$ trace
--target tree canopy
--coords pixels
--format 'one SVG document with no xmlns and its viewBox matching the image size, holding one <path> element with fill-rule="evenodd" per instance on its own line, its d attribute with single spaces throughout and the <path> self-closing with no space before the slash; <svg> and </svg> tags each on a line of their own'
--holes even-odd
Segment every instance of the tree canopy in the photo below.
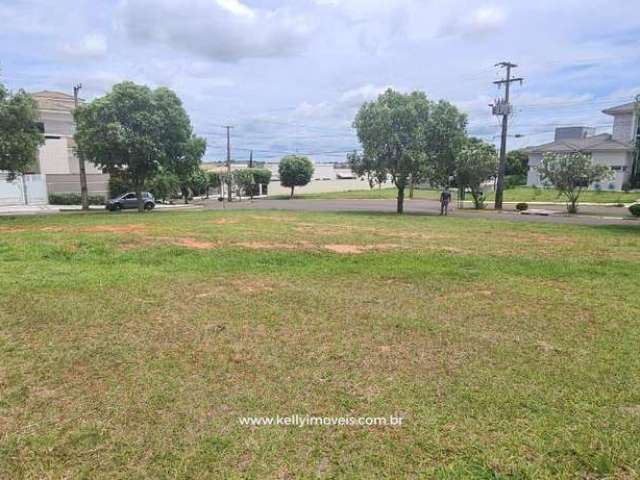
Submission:
<svg viewBox="0 0 640 480">
<path fill-rule="evenodd" d="M 365 103 L 360 109 L 354 121 L 359 140 L 363 147 L 364 156 L 377 176 L 390 175 L 398 191 L 397 202 L 397 213 L 403 213 L 405 188 L 418 179 L 430 178 L 439 183 L 445 184 L 453 173 L 452 165 L 465 137 L 466 116 L 460 113 L 453 105 L 443 101 L 437 103 L 431 102 L 423 92 L 404 94 L 388 89 L 374 101 Z"/>
<path fill-rule="evenodd" d="M 36 103 L 31 96 L 22 90 L 15 93 L 9 92 L 0 82 L 0 170 L 8 172 L 8 180 L 13 180 L 16 174 L 25 172 L 37 165 L 38 147 L 44 143 L 44 136 L 37 124 L 38 116 Z"/>
<path fill-rule="evenodd" d="M 138 197 L 140 211 L 144 210 L 142 192 L 145 184 L 159 172 L 175 174 L 181 181 L 190 178 L 195 171 L 206 149 L 206 141 L 194 136 L 189 118 L 176 94 L 167 88 L 152 89 L 129 82 L 124 82 L 114 86 L 110 93 L 78 108 L 75 112 L 76 126 L 75 139 L 85 158 L 108 172 L 118 175 L 133 185 Z"/>
<path fill-rule="evenodd" d="M 593 183 L 605 180 L 611 177 L 612 171 L 608 166 L 604 165 L 593 164 L 591 155 L 580 153 L 570 153 L 560 154 L 551 153 L 545 154 L 541 163 L 537 168 L 542 181 L 552 184 L 567 200 L 567 208 L 569 213 L 577 213 L 579 197 L 583 190 Z"/>
<path fill-rule="evenodd" d="M 484 196 L 482 188 L 482 184 L 497 175 L 498 163 L 497 153 L 494 145 L 485 143 L 478 139 L 471 138 L 465 144 L 457 155 L 455 165 L 455 177 L 458 188 L 465 190 L 469 190 L 473 199 L 475 208 L 478 209 L 484 207 Z"/>
<path fill-rule="evenodd" d="M 291 188 L 291 193 L 290 198 L 293 198 L 294 194 L 294 190 L 296 186 L 302 186 L 306 185 L 311 181 L 314 171 L 314 165 L 307 156 L 290 155 L 282 158 L 279 165 L 279 171 L 280 181 L 282 186 Z"/>
</svg>

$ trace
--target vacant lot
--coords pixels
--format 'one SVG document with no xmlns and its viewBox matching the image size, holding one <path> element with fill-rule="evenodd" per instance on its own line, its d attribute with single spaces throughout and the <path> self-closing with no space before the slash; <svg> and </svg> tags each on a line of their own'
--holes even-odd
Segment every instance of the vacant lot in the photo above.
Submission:
<svg viewBox="0 0 640 480">
<path fill-rule="evenodd" d="M 548 188 L 515 187 L 504 191 L 504 202 L 565 202 L 565 197 L 561 196 L 556 190 Z M 348 191 L 308 194 L 297 194 L 296 197 L 312 199 L 392 199 L 397 197 L 397 189 L 388 187 L 370 190 L 352 190 Z M 631 192 L 627 193 L 607 191 L 585 191 L 580 198 L 580 202 L 593 203 L 622 203 L 627 204 L 632 203 L 640 199 L 640 192 Z M 440 191 L 432 190 L 415 190 L 414 198 L 439 200 Z M 487 192 L 486 197 L 487 202 L 494 202 L 494 192 Z M 468 201 L 472 200 L 469 195 Z"/>
<path fill-rule="evenodd" d="M 630 227 L 579 227 L 501 223 L 469 219 L 383 215 L 239 212 L 68 215 L 0 220 L 0 478 L 430 478 L 453 479 L 484 478 L 636 478 L 640 472 L 640 230 Z M 240 425 L 239 416 L 404 416 L 402 427 L 249 427 Z"/>
</svg>

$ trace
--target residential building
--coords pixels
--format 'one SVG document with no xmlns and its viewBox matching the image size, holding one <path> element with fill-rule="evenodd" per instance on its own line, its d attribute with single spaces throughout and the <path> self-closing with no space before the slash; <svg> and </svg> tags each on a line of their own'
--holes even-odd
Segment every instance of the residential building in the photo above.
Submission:
<svg viewBox="0 0 640 480">
<path fill-rule="evenodd" d="M 75 143 L 73 137 L 75 126 L 73 117 L 74 97 L 66 93 L 50 91 L 40 91 L 32 94 L 38 106 L 39 119 L 45 135 L 45 144 L 39 148 L 38 164 L 34 168 L 34 173 L 45 174 L 48 193 L 80 193 L 79 161 L 75 152 Z M 104 173 L 90 162 L 86 162 L 87 183 L 90 195 L 107 195 L 109 175 Z"/>
<path fill-rule="evenodd" d="M 546 153 L 585 153 L 590 154 L 594 163 L 609 166 L 613 174 L 610 180 L 602 184 L 593 184 L 589 188 L 608 190 L 621 190 L 624 184 L 630 177 L 633 167 L 636 138 L 639 132 L 639 118 L 635 102 L 625 104 L 604 110 L 603 113 L 613 117 L 613 129 L 611 134 L 607 133 L 595 135 L 595 129 L 587 127 L 557 127 L 554 142 L 532 147 L 526 149 L 529 155 L 529 168 L 527 185 L 532 186 L 544 186 L 537 169 Z"/>
</svg>

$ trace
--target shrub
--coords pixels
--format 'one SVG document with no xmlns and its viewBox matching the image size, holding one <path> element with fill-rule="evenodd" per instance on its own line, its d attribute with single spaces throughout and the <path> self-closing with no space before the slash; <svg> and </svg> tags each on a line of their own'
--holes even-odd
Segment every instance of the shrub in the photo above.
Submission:
<svg viewBox="0 0 640 480">
<path fill-rule="evenodd" d="M 630 213 L 634 216 L 636 217 L 640 217 L 640 203 L 634 203 L 636 204 L 632 204 L 629 208 Z"/>
<path fill-rule="evenodd" d="M 516 210 L 520 212 L 528 210 L 529 207 L 527 203 L 523 202 L 516 204 Z"/>
<path fill-rule="evenodd" d="M 78 193 L 59 193 L 57 194 L 49 194 L 49 203 L 53 205 L 81 205 L 81 195 Z M 101 195 L 89 195 L 88 199 L 90 205 L 105 205 L 105 197 Z"/>
<path fill-rule="evenodd" d="M 519 186 L 523 186 L 527 184 L 527 175 L 506 175 L 505 178 L 504 189 L 511 189 L 515 188 Z"/>
<path fill-rule="evenodd" d="M 133 187 L 125 180 L 121 177 L 116 175 L 111 175 L 109 181 L 109 186 L 108 184 L 110 198 L 114 198 L 121 195 L 132 191 Z"/>
</svg>

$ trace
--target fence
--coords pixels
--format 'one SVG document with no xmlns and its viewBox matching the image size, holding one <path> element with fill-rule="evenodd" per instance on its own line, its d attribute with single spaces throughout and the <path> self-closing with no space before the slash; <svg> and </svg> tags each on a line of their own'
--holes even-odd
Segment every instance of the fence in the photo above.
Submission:
<svg viewBox="0 0 640 480">
<path fill-rule="evenodd" d="M 24 175 L 19 175 L 12 181 L 8 181 L 8 175 L 5 173 L 0 173 L 0 205 L 46 205 L 48 202 L 48 195 L 45 175 L 36 174 Z"/>
</svg>

